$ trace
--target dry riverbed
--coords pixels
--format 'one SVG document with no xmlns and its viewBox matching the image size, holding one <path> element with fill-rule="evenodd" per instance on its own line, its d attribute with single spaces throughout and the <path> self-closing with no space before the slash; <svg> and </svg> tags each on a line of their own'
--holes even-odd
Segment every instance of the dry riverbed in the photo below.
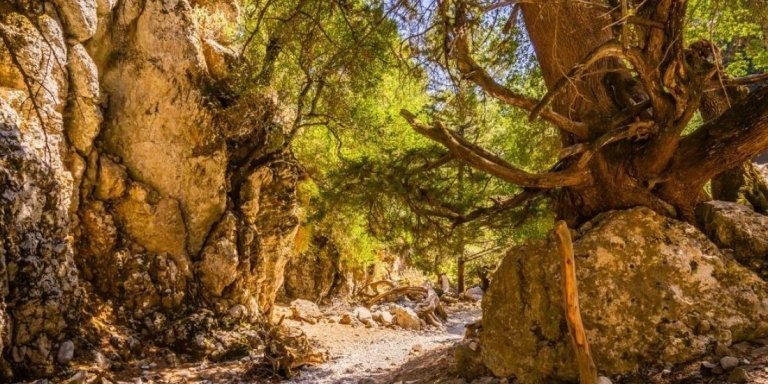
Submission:
<svg viewBox="0 0 768 384">
<path fill-rule="evenodd" d="M 331 357 L 329 362 L 319 366 L 306 368 L 290 383 L 386 383 L 391 382 L 401 366 L 405 365 L 409 360 L 415 360 L 422 356 L 433 354 L 437 351 L 446 351 L 463 337 L 465 325 L 479 319 L 481 312 L 478 305 L 470 305 L 459 308 L 449 308 L 449 318 L 444 329 L 412 331 L 382 327 L 374 328 L 356 327 L 334 323 L 302 324 L 291 320 L 287 325 L 294 325 L 300 328 L 321 347 L 327 349 Z M 444 353 L 437 358 L 449 359 Z"/>
</svg>

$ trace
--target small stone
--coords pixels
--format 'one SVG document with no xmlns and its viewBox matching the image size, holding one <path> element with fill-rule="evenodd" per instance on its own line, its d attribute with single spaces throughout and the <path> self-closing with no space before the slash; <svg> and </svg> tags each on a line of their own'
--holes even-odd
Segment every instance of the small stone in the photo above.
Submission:
<svg viewBox="0 0 768 384">
<path fill-rule="evenodd" d="M 722 358 L 721 357 L 720 364 L 724 370 L 728 370 L 732 369 L 738 366 L 739 364 L 739 359 L 735 357 L 731 356 L 726 356 Z"/>
<path fill-rule="evenodd" d="M 362 307 L 358 307 L 353 311 L 353 315 L 359 320 L 364 323 L 366 323 L 373 320 L 373 317 L 371 313 L 367 308 Z"/>
<path fill-rule="evenodd" d="M 415 353 L 419 353 L 423 351 L 423 346 L 420 344 L 416 344 L 412 346 L 411 351 Z"/>
<path fill-rule="evenodd" d="M 604 376 L 602 376 L 598 378 L 597 384 L 612 384 L 612 381 L 608 378 Z"/>
<path fill-rule="evenodd" d="M 728 377 L 728 383 L 745 383 L 749 382 L 750 377 L 744 368 L 738 367 L 732 371 Z"/>
<path fill-rule="evenodd" d="M 343 314 L 339 320 L 339 324 L 347 325 L 352 324 L 353 320 L 351 315 L 347 313 L 348 314 Z"/>
<path fill-rule="evenodd" d="M 60 345 L 57 355 L 57 360 L 60 364 L 65 365 L 69 363 L 73 359 L 75 347 L 73 342 L 70 340 L 66 340 Z"/>
<path fill-rule="evenodd" d="M 705 361 L 701 363 L 701 367 L 705 369 L 712 370 L 719 366 L 717 364 L 706 361 Z"/>
</svg>

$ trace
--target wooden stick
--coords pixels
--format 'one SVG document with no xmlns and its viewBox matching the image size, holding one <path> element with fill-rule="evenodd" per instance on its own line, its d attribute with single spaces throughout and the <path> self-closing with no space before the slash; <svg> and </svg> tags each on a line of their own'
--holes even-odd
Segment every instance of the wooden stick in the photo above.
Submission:
<svg viewBox="0 0 768 384">
<path fill-rule="evenodd" d="M 570 231 L 566 223 L 561 220 L 556 223 L 555 232 L 558 242 L 558 247 L 563 260 L 562 268 L 563 276 L 563 291 L 566 320 L 576 354 L 581 384 L 596 384 L 598 379 L 596 366 L 592 357 L 586 335 L 580 311 L 573 245 Z"/>
</svg>

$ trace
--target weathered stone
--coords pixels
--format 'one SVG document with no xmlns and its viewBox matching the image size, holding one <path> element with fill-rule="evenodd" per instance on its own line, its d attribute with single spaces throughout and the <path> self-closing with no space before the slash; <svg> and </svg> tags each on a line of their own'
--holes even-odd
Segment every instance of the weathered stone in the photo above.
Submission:
<svg viewBox="0 0 768 384">
<path fill-rule="evenodd" d="M 395 320 L 394 317 L 389 311 L 385 310 L 379 310 L 381 311 L 377 311 L 372 314 L 374 320 L 382 324 L 383 325 L 389 325 L 393 324 L 394 320 Z"/>
<path fill-rule="evenodd" d="M 367 323 L 373 320 L 373 318 L 371 312 L 367 308 L 363 307 L 356 307 L 353 311 L 353 316 L 354 316 L 360 321 L 364 323 Z"/>
<path fill-rule="evenodd" d="M 476 286 L 468 289 L 464 292 L 464 297 L 475 301 L 479 301 L 482 300 L 484 292 L 483 291 L 480 287 Z"/>
<path fill-rule="evenodd" d="M 110 14 L 114 8 L 117 3 L 118 0 L 96 0 L 97 6 L 97 14 L 100 16 L 105 16 L 110 15 Z"/>
<path fill-rule="evenodd" d="M 696 213 L 698 224 L 711 240 L 721 247 L 733 249 L 734 256 L 740 263 L 757 272 L 764 278 L 768 278 L 768 216 L 762 215 L 755 212 L 743 205 L 735 203 L 719 201 L 711 201 L 700 204 L 696 209 Z"/>
<path fill-rule="evenodd" d="M 102 87 L 109 95 L 109 113 L 104 125 L 103 137 L 106 151 L 121 158 L 133 179 L 150 186 L 163 197 L 178 201 L 183 217 L 187 253 L 196 254 L 201 250 L 207 234 L 223 214 L 226 204 L 226 149 L 213 124 L 211 110 L 206 106 L 199 80 L 204 76 L 205 63 L 191 18 L 189 7 L 167 5 L 162 1 L 146 1 L 139 10 L 121 6 L 116 8 L 119 13 L 114 28 L 125 28 L 126 34 L 113 37 L 115 48 L 130 54 L 110 63 L 102 72 Z"/>
<path fill-rule="evenodd" d="M 0 276 L 0 363 L 0 381 L 13 382 L 14 371 L 30 376 L 52 375 L 57 352 L 54 346 L 64 338 L 67 321 L 73 318 L 73 309 L 79 307 L 78 280 L 69 233 L 73 191 L 73 177 L 65 166 L 66 146 L 63 137 L 62 111 L 67 92 L 67 75 L 64 67 L 56 63 L 66 63 L 66 47 L 61 29 L 54 19 L 46 15 L 34 16 L 33 20 L 14 12 L 4 12 L 0 17 L 0 26 L 3 30 L 4 44 L 0 44 Z M 21 71 L 29 78 L 28 84 L 24 82 Z"/>
<path fill-rule="evenodd" d="M 349 285 L 350 271 L 342 260 L 339 250 L 329 237 L 321 235 L 315 235 L 305 241 L 309 241 L 308 250 L 292 257 L 286 265 L 285 272 L 284 290 L 287 298 L 301 298 L 316 301 L 333 297 L 342 297 L 350 294 L 351 289 Z M 307 230 L 300 227 L 296 238 L 303 238 L 310 235 Z"/>
<path fill-rule="evenodd" d="M 314 303 L 310 301 L 301 299 L 297 299 L 291 302 L 290 306 L 292 313 L 292 317 L 297 320 L 305 321 L 309 323 L 314 324 L 323 316 L 318 306 Z"/>
<path fill-rule="evenodd" d="M 728 383 L 746 383 L 750 382 L 750 376 L 744 368 L 736 368 L 728 375 Z"/>
<path fill-rule="evenodd" d="M 90 39 L 95 34 L 97 26 L 97 7 L 96 0 L 54 0 L 63 19 L 68 36 L 73 38 L 80 42 Z"/>
<path fill-rule="evenodd" d="M 354 317 L 350 314 L 348 313 L 344 313 L 339 320 L 339 324 L 347 325 L 351 325 L 354 321 Z"/>
<path fill-rule="evenodd" d="M 101 156 L 99 160 L 98 181 L 94 193 L 95 197 L 105 201 L 121 198 L 126 190 L 127 178 L 127 174 L 125 168 L 109 159 L 105 156 Z"/>
<path fill-rule="evenodd" d="M 206 289 L 205 293 L 220 296 L 225 288 L 230 285 L 237 279 L 238 273 L 237 269 L 239 262 L 237 250 L 237 220 L 233 213 L 227 213 L 224 217 L 218 224 L 212 233 L 209 241 L 203 250 L 202 255 L 202 259 L 197 267 L 201 282 Z"/>
<path fill-rule="evenodd" d="M 69 139 L 73 146 L 83 154 L 89 153 L 94 139 L 100 131 L 103 118 L 100 106 L 100 96 L 98 76 L 98 70 L 95 64 L 85 49 L 80 43 L 69 48 L 68 55 L 68 65 L 70 81 L 70 95 L 65 116 L 65 128 Z"/>
<path fill-rule="evenodd" d="M 720 364 L 723 369 L 728 370 L 732 369 L 738 366 L 739 364 L 739 359 L 735 357 L 731 356 L 725 356 L 720 359 Z"/>
<path fill-rule="evenodd" d="M 421 329 L 421 322 L 416 313 L 412 309 L 405 307 L 397 305 L 392 305 L 390 308 L 391 313 L 394 315 L 396 324 L 404 329 L 417 330 Z"/>
<path fill-rule="evenodd" d="M 690 225 L 659 216 L 645 207 L 630 210 L 605 213 L 592 221 L 593 228 L 574 242 L 582 315 L 595 362 L 602 372 L 612 375 L 636 371 L 641 365 L 662 365 L 689 361 L 706 353 L 709 346 L 721 340 L 738 341 L 768 335 L 768 286 L 764 281 L 737 263 L 729 260 L 700 232 Z M 571 380 L 577 377 L 575 358 L 564 320 L 560 279 L 560 257 L 554 242 L 512 248 L 499 267 L 483 302 L 483 327 L 480 333 L 483 361 L 498 377 L 514 375 L 524 383 L 545 380 Z M 697 325 L 706 319 L 711 325 L 710 332 L 697 334 Z"/>
<path fill-rule="evenodd" d="M 241 273 L 241 280 L 236 283 L 235 295 L 233 299 L 242 302 L 254 299 L 259 310 L 266 313 L 270 311 L 278 291 L 283 283 L 285 266 L 292 252 L 293 242 L 297 233 L 299 220 L 297 210 L 296 188 L 300 174 L 294 158 L 281 157 L 254 172 L 243 187 L 240 198 L 242 202 L 240 209 L 244 216 L 246 228 L 244 232 L 243 247 L 246 254 L 241 256 L 253 260 L 250 269 Z M 250 293 L 247 297 L 243 293 Z"/>
<path fill-rule="evenodd" d="M 224 46 L 212 39 L 204 39 L 202 48 L 209 74 L 216 80 L 226 79 L 231 71 L 231 66 L 236 62 L 237 54 L 229 48 Z"/>
<path fill-rule="evenodd" d="M 82 208 L 81 220 L 83 235 L 80 239 L 81 243 L 80 251 L 82 256 L 87 257 L 91 257 L 97 260 L 102 259 L 113 251 L 116 245 L 117 239 L 117 231 L 112 216 L 107 212 L 103 203 L 99 201 L 93 201 Z"/>
<path fill-rule="evenodd" d="M 65 365 L 69 363 L 73 359 L 74 355 L 75 349 L 74 343 L 70 340 L 65 340 L 60 346 L 57 355 L 57 362 L 60 364 Z"/>
<path fill-rule="evenodd" d="M 175 200 L 168 198 L 161 198 L 156 201 L 150 196 L 151 192 L 148 188 L 138 183 L 133 183 L 130 188 L 126 197 L 115 205 L 116 220 L 134 240 L 151 252 L 161 253 L 166 252 L 177 258 L 186 258 L 186 233 L 179 203 Z"/>
</svg>

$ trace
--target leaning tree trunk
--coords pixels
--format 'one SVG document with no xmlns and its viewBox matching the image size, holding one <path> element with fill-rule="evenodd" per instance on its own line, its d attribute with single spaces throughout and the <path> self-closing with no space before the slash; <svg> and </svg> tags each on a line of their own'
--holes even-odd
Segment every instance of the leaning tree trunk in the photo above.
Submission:
<svg viewBox="0 0 768 384">
<path fill-rule="evenodd" d="M 749 205 L 757 212 L 764 214 L 768 213 L 768 182 L 756 165 L 750 160 L 727 170 L 714 177 L 711 182 L 712 198 L 718 200 L 743 203 Z M 702 103 L 699 110 L 703 119 L 708 122 L 718 117 L 728 110 L 734 102 L 742 100 L 746 97 L 747 91 L 745 87 L 740 87 L 724 91 L 720 88 L 705 93 L 702 98 Z"/>
</svg>

